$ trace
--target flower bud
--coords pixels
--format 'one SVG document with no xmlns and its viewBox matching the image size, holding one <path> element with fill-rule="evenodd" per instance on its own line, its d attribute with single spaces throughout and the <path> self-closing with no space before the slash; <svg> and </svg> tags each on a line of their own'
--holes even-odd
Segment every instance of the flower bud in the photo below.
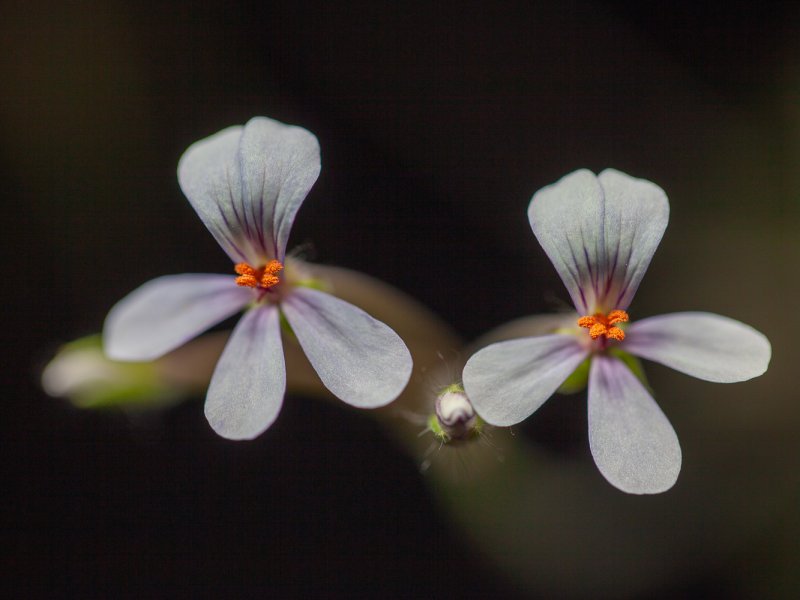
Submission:
<svg viewBox="0 0 800 600">
<path fill-rule="evenodd" d="M 431 430 L 437 438 L 446 443 L 470 440 L 479 434 L 482 426 L 482 422 L 460 384 L 454 384 L 444 389 L 435 399 L 435 413 L 429 418 L 429 425 Z"/>
<path fill-rule="evenodd" d="M 44 368 L 41 378 L 42 387 L 49 396 L 67 398 L 75 407 L 91 409 L 107 408 L 136 409 L 155 409 L 167 407 L 193 395 L 201 393 L 207 388 L 216 361 L 220 356 L 228 333 L 212 333 L 200 337 L 154 361 L 136 362 L 121 362 L 108 359 L 103 350 L 100 334 L 89 336 L 65 344 Z"/>
</svg>

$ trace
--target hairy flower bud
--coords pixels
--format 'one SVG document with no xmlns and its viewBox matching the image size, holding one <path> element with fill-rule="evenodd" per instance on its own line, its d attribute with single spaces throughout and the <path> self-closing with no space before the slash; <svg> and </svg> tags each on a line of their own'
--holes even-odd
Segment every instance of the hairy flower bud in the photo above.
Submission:
<svg viewBox="0 0 800 600">
<path fill-rule="evenodd" d="M 435 399 L 435 412 L 429 419 L 429 427 L 436 437 L 446 443 L 469 440 L 478 435 L 483 424 L 460 384 L 454 384 L 444 389 Z"/>
</svg>

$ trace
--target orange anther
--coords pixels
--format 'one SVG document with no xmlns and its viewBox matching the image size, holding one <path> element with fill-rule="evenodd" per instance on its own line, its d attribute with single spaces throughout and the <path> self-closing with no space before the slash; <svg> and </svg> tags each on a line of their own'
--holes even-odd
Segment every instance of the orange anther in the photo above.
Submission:
<svg viewBox="0 0 800 600">
<path fill-rule="evenodd" d="M 245 274 L 240 276 L 235 279 L 236 284 L 240 286 L 247 287 L 257 287 L 258 281 L 254 276 Z"/>
<path fill-rule="evenodd" d="M 238 286 L 268 289 L 280 283 L 280 279 L 277 274 L 283 269 L 283 265 L 279 261 L 272 259 L 264 266 L 257 269 L 246 263 L 239 263 L 234 266 L 234 270 L 239 276 L 234 280 Z"/>
<path fill-rule="evenodd" d="M 282 263 L 274 259 L 270 260 L 264 268 L 264 272 L 271 275 L 275 275 L 280 272 L 284 268 Z"/>
<path fill-rule="evenodd" d="M 246 263 L 239 263 L 235 265 L 234 269 L 237 274 L 243 276 L 248 276 L 255 277 L 257 274 L 257 270 L 252 267 Z"/>
<path fill-rule="evenodd" d="M 275 285 L 280 282 L 279 277 L 273 275 L 265 274 L 260 278 L 259 286 L 263 288 L 269 288 Z"/>
<path fill-rule="evenodd" d="M 614 339 L 618 341 L 624 340 L 625 336 L 624 332 L 621 328 L 615 327 L 609 327 L 605 334 L 607 338 Z"/>
<path fill-rule="evenodd" d="M 607 334 L 607 328 L 605 324 L 598 322 L 589 328 L 589 333 L 592 339 L 596 339 L 602 335 Z"/>
<path fill-rule="evenodd" d="M 628 322 L 629 318 L 628 314 L 622 310 L 615 310 L 606 315 L 600 313 L 590 316 L 584 316 L 579 319 L 577 324 L 580 327 L 589 329 L 589 335 L 593 340 L 603 336 L 609 339 L 620 341 L 624 340 L 625 334 L 621 328 L 613 326 L 618 323 Z"/>
<path fill-rule="evenodd" d="M 267 264 L 263 269 L 263 274 L 261 275 L 260 284 L 263 288 L 269 288 L 280 282 L 280 280 L 277 274 L 283 269 L 283 265 L 278 261 L 273 259 L 267 263 Z"/>
<path fill-rule="evenodd" d="M 608 323 L 609 325 L 613 325 L 617 323 L 629 321 L 629 315 L 625 311 L 621 310 L 614 310 L 609 313 L 607 317 Z"/>
</svg>

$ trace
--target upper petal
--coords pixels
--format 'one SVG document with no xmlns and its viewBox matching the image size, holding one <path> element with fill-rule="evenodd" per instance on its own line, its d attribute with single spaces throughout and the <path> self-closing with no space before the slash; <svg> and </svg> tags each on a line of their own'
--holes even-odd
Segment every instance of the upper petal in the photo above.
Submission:
<svg viewBox="0 0 800 600">
<path fill-rule="evenodd" d="M 212 428 L 222 437 L 236 440 L 256 438 L 273 423 L 281 408 L 286 386 L 286 372 L 280 330 L 279 312 L 276 306 L 259 306 L 246 312 L 237 325 L 226 345 L 212 376 L 205 403 L 205 414 Z"/>
<path fill-rule="evenodd" d="M 272 239 L 272 246 L 267 248 L 269 258 L 275 257 L 283 261 L 289 234 L 297 212 L 309 191 L 317 179 L 321 169 L 320 150 L 317 138 L 310 132 L 300 127 L 286 125 L 266 117 L 255 117 L 246 124 L 240 143 L 239 156 L 242 172 L 243 204 L 250 209 L 252 214 L 260 217 L 260 224 L 267 240 Z"/>
<path fill-rule="evenodd" d="M 490 345 L 474 354 L 465 365 L 463 372 L 463 382 L 466 394 L 482 418 L 491 424 L 505 426 L 521 422 L 541 406 L 558 388 L 586 357 L 587 351 L 580 346 L 576 337 L 571 335 L 554 334 L 544 336 L 506 341 Z"/>
<path fill-rule="evenodd" d="M 742 381 L 761 375 L 766 371 L 771 357 L 771 345 L 765 336 L 750 326 L 735 320 L 715 314 L 702 312 L 684 312 L 657 316 L 636 321 L 627 329 L 624 344 L 625 350 L 640 357 L 655 361 L 695 377 L 709 381 L 726 383 Z"/>
<path fill-rule="evenodd" d="M 615 309 L 626 309 L 630 303 L 667 225 L 669 210 L 667 198 L 662 189 L 649 181 L 634 178 L 609 168 L 597 176 L 583 168 L 570 174 L 557 182 L 538 191 L 532 198 L 528 211 L 529 220 L 534 233 L 563 280 L 580 314 L 606 313 Z"/>
<path fill-rule="evenodd" d="M 237 287 L 232 276 L 200 274 L 183 274 L 160 277 L 144 284 L 117 303 L 110 311 L 105 321 L 103 333 L 104 350 L 110 359 L 128 361 L 142 361 L 153 360 L 174 349 L 221 321 L 236 313 L 254 298 L 249 288 Z"/>
<path fill-rule="evenodd" d="M 191 145 L 183 154 L 178 164 L 178 176 L 180 187 L 205 225 L 220 245 L 234 262 L 257 262 L 258 250 L 251 241 L 251 226 L 246 219 L 247 213 L 241 208 L 241 173 L 237 158 L 239 142 L 243 128 L 239 126 L 232 126 Z"/>
<path fill-rule="evenodd" d="M 282 309 L 307 357 L 325 386 L 340 399 L 358 408 L 373 408 L 388 404 L 400 394 L 409 380 L 413 365 L 411 356 L 405 344 L 391 328 L 349 303 L 322 292 L 307 288 L 296 288 L 282 304 Z"/>
<path fill-rule="evenodd" d="M 665 491 L 674 485 L 680 471 L 682 457 L 678 439 L 669 421 L 641 383 L 623 363 L 615 358 L 597 354 L 592 360 L 589 383 L 588 402 L 588 417 L 590 449 L 600 472 L 611 484 L 625 492 L 635 494 L 653 494 Z"/>
<path fill-rule="evenodd" d="M 273 258 L 283 260 L 290 230 L 296 213 L 320 172 L 320 152 L 316 137 L 303 128 L 287 125 L 265 117 L 255 117 L 244 126 L 231 127 L 197 142 L 188 148 L 179 161 L 178 176 L 181 188 L 204 223 L 234 262 L 244 261 L 257 266 Z"/>
</svg>

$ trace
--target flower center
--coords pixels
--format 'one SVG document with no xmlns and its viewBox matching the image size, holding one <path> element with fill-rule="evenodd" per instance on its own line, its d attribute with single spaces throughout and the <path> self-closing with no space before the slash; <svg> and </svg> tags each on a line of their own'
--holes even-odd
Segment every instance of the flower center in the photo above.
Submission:
<svg viewBox="0 0 800 600">
<path fill-rule="evenodd" d="M 580 327 L 589 329 L 589 334 L 594 341 L 603 335 L 607 339 L 613 339 L 619 341 L 625 340 L 625 333 L 621 328 L 614 326 L 618 323 L 629 322 L 629 315 L 623 310 L 614 310 L 607 314 L 597 313 L 593 316 L 583 316 L 578 321 L 579 328 Z"/>
<path fill-rule="evenodd" d="M 234 269 L 238 276 L 235 281 L 238 286 L 257 288 L 267 290 L 281 282 L 278 273 L 284 268 L 281 262 L 273 259 L 263 266 L 259 268 L 255 268 L 246 263 L 239 263 L 235 265 Z"/>
</svg>

